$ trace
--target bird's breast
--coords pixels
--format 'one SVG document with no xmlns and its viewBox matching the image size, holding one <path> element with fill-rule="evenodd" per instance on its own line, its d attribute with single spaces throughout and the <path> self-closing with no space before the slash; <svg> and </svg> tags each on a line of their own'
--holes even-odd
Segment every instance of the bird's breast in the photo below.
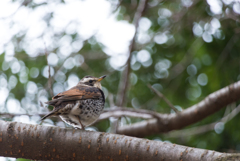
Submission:
<svg viewBox="0 0 240 161">
<path fill-rule="evenodd" d="M 70 112 L 70 116 L 71 115 L 79 116 L 79 118 L 81 121 L 85 126 L 90 124 L 96 120 L 99 116 L 103 110 L 104 106 L 104 100 L 100 99 L 88 99 L 84 100 L 80 100 L 76 101 L 76 102 Z"/>
</svg>

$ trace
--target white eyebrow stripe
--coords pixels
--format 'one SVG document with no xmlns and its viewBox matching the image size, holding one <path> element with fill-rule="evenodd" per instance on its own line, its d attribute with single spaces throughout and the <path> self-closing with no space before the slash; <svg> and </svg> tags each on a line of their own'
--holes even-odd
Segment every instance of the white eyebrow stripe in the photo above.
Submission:
<svg viewBox="0 0 240 161">
<path fill-rule="evenodd" d="M 83 78 L 82 82 L 88 82 L 89 80 L 93 80 L 95 78 Z"/>
</svg>

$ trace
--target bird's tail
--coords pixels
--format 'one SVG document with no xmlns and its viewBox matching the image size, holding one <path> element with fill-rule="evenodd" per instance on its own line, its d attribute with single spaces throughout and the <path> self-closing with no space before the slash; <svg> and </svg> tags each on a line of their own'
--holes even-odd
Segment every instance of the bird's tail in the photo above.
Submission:
<svg viewBox="0 0 240 161">
<path fill-rule="evenodd" d="M 51 112 L 43 117 L 42 117 L 40 121 L 42 121 L 48 117 L 55 115 L 55 111 L 53 111 Z"/>
</svg>

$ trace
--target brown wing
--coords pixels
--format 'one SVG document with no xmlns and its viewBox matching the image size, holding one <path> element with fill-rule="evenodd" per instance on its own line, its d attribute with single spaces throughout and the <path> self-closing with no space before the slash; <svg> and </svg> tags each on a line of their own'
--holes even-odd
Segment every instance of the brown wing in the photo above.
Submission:
<svg viewBox="0 0 240 161">
<path fill-rule="evenodd" d="M 100 89 L 96 88 L 97 87 L 83 86 L 76 86 L 64 92 L 60 93 L 53 97 L 51 101 L 45 103 L 53 106 L 57 106 L 61 104 L 63 102 L 70 102 L 78 100 L 91 99 L 98 99 L 102 97 L 103 97 L 101 92 Z"/>
</svg>

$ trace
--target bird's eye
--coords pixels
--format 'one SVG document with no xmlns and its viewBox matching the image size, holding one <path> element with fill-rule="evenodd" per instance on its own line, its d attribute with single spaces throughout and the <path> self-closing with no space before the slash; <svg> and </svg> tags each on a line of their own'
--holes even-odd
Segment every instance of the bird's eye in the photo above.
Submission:
<svg viewBox="0 0 240 161">
<path fill-rule="evenodd" d="M 89 83 L 92 83 L 93 81 L 94 80 L 90 80 Z"/>
</svg>

